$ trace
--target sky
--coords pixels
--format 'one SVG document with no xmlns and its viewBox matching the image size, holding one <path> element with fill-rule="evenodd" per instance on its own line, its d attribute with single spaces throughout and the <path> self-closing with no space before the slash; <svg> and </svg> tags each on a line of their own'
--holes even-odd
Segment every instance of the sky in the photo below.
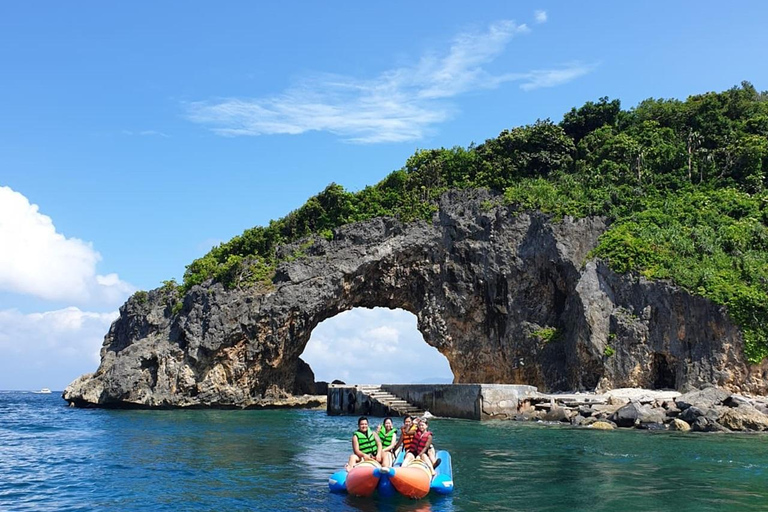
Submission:
<svg viewBox="0 0 768 512">
<path fill-rule="evenodd" d="M 186 264 L 246 229 L 285 216 L 333 181 L 353 192 L 383 179 L 418 149 L 463 146 L 497 136 L 503 130 L 549 118 L 557 123 L 568 110 L 607 95 L 628 109 L 648 97 L 684 99 L 692 94 L 724 90 L 748 80 L 759 90 L 767 90 L 768 3 L 752 0 L 729 5 L 713 1 L 649 2 L 515 2 L 399 1 L 370 5 L 359 2 L 140 2 L 0 2 L 0 389 L 63 389 L 71 380 L 98 367 L 101 343 L 121 304 L 135 291 L 151 289 L 172 278 L 181 281 Z M 319 379 L 353 382 L 415 382 L 427 379 L 451 381 L 447 360 L 422 340 L 413 315 L 403 311 L 354 309 L 318 325 L 303 355 Z M 360 373 L 352 363 L 375 353 L 383 365 L 373 373 Z M 423 361 L 418 373 L 401 362 L 415 353 Z"/>
</svg>

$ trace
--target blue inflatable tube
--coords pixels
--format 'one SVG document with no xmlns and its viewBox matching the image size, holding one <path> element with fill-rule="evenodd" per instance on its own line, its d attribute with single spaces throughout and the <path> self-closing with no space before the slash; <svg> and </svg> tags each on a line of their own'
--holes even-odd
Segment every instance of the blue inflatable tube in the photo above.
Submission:
<svg viewBox="0 0 768 512">
<path fill-rule="evenodd" d="M 435 469 L 435 474 L 431 482 L 430 487 L 430 491 L 440 494 L 449 494 L 453 492 L 454 484 L 453 482 L 451 456 L 446 450 L 441 450 L 436 452 L 436 457 L 440 459 L 441 461 L 440 465 Z"/>
</svg>

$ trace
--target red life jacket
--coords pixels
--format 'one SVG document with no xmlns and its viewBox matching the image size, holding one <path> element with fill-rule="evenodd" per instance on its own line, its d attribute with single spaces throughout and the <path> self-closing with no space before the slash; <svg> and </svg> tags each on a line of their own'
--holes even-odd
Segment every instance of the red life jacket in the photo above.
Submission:
<svg viewBox="0 0 768 512">
<path fill-rule="evenodd" d="M 423 432 L 417 431 L 414 436 L 413 440 L 408 450 L 415 455 L 417 455 L 427 446 L 427 442 L 430 437 L 432 433 L 429 431 L 425 431 Z"/>
</svg>

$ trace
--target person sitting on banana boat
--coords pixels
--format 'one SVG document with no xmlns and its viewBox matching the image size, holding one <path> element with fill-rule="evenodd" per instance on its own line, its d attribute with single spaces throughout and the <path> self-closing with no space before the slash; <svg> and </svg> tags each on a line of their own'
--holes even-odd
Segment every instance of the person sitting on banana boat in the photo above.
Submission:
<svg viewBox="0 0 768 512">
<path fill-rule="evenodd" d="M 419 459 L 425 462 L 433 473 L 435 468 L 439 466 L 442 461 L 434 456 L 434 449 L 432 445 L 433 436 L 432 432 L 428 430 L 428 421 L 426 417 L 417 421 L 418 428 L 403 460 L 403 467 L 408 466 L 414 459 Z M 431 448 L 432 455 L 429 454 Z"/>
<path fill-rule="evenodd" d="M 403 426 L 401 430 L 401 434 L 392 450 L 393 455 L 397 453 L 401 446 L 403 450 L 407 451 L 411 444 L 417 430 L 417 426 L 410 415 L 406 415 L 403 419 Z"/>
<path fill-rule="evenodd" d="M 366 460 L 373 460 L 382 463 L 382 446 L 378 435 L 377 435 L 369 429 L 368 417 L 362 416 L 358 419 L 358 428 L 354 433 L 352 439 L 353 454 L 349 458 L 348 464 L 344 468 L 349 470 L 357 464 Z"/>
<path fill-rule="evenodd" d="M 390 467 L 394 462 L 395 457 L 394 452 L 397 445 L 397 429 L 394 428 L 392 417 L 386 417 L 381 425 L 378 427 L 376 432 L 381 442 L 382 448 L 382 467 Z"/>
</svg>

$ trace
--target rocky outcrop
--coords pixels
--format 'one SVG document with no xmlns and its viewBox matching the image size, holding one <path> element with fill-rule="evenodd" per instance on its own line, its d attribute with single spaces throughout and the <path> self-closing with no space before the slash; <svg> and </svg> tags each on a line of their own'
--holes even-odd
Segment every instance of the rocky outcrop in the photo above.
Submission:
<svg viewBox="0 0 768 512">
<path fill-rule="evenodd" d="M 684 394 L 678 392 L 635 389 L 616 389 L 603 394 L 590 393 L 584 394 L 531 394 L 520 407 L 524 414 L 515 415 L 514 419 L 550 422 L 568 422 L 574 426 L 593 426 L 598 422 L 603 422 L 615 427 L 635 428 L 651 430 L 666 430 L 712 432 L 745 431 L 768 431 L 768 397 L 749 397 L 731 393 L 724 389 L 715 387 L 708 387 L 700 390 L 696 389 Z"/>
<path fill-rule="evenodd" d="M 401 308 L 416 314 L 423 339 L 447 357 L 457 382 L 532 384 L 542 390 L 578 390 L 629 386 L 685 389 L 711 383 L 736 391 L 765 392 L 767 367 L 750 367 L 744 360 L 741 335 L 723 308 L 664 283 L 612 272 L 604 262 L 587 257 L 607 227 L 604 218 L 554 219 L 541 213 L 521 212 L 498 204 L 498 198 L 484 190 L 446 193 L 432 221 L 404 224 L 388 217 L 340 227 L 330 241 L 318 238 L 280 248 L 282 256 L 295 255 L 280 265 L 271 287 L 227 290 L 219 283 L 192 287 L 179 310 L 170 291 L 159 289 L 130 298 L 105 338 L 98 370 L 71 383 L 64 398 L 77 405 L 170 407 L 203 406 L 251 407 L 287 393 L 311 391 L 312 384 L 299 358 L 314 328 L 324 320 L 353 307 Z"/>
</svg>

